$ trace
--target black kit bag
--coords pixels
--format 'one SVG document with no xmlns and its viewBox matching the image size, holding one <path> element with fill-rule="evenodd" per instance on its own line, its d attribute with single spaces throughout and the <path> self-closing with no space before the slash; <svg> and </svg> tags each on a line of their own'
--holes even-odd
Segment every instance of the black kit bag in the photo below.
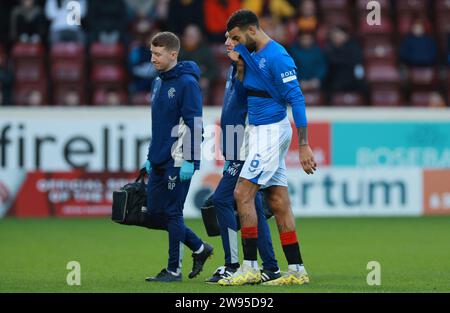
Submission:
<svg viewBox="0 0 450 313">
<path fill-rule="evenodd" d="M 209 237 L 214 237 L 220 235 L 220 229 L 218 221 L 216 209 L 214 205 L 213 198 L 214 194 L 212 194 L 205 202 L 201 208 L 201 213 L 203 222 L 207 233 Z M 272 209 L 268 206 L 263 192 L 262 202 L 264 210 L 265 215 L 267 219 L 271 218 L 273 215 Z M 235 215 L 237 224 L 237 230 L 240 230 L 240 222 L 237 210 L 234 211 Z"/>
<path fill-rule="evenodd" d="M 152 229 L 161 229 L 165 230 L 165 228 L 156 225 L 160 223 L 155 223 L 147 212 L 147 186 L 144 179 L 146 174 L 145 169 L 142 169 L 138 177 L 136 178 L 135 182 L 127 184 L 117 191 L 113 192 L 112 214 L 111 219 L 115 222 L 125 225 L 131 225 L 144 227 Z"/>
<path fill-rule="evenodd" d="M 214 237 L 220 235 L 220 230 L 217 215 L 216 209 L 213 202 L 213 198 L 214 194 L 212 194 L 205 202 L 201 208 L 201 213 L 204 226 L 207 233 L 209 237 Z M 240 223 L 239 218 L 236 211 L 235 212 L 237 222 L 238 230 L 240 229 Z"/>
</svg>

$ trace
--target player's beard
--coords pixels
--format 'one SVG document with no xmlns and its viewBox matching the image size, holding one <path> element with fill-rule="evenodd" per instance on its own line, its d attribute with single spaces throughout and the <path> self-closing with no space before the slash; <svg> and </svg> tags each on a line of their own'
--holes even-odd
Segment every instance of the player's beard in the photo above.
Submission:
<svg viewBox="0 0 450 313">
<path fill-rule="evenodd" d="M 250 36 L 246 34 L 246 45 L 245 43 L 246 48 L 250 51 L 248 52 L 252 52 L 256 51 L 256 41 L 251 38 L 250 37 Z"/>
</svg>

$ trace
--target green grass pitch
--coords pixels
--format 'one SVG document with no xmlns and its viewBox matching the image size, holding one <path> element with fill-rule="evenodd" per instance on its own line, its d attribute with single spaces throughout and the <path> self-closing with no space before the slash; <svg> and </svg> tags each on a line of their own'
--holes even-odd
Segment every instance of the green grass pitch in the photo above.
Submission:
<svg viewBox="0 0 450 313">
<path fill-rule="evenodd" d="M 203 272 L 193 280 L 186 278 L 192 266 L 191 252 L 185 247 L 183 266 L 183 283 L 153 284 L 144 281 L 145 277 L 155 274 L 165 267 L 167 262 L 168 240 L 166 233 L 132 226 L 125 226 L 114 223 L 107 218 L 89 219 L 0 219 L 0 292 L 179 292 L 186 293 L 209 292 L 424 292 L 450 292 L 450 217 L 423 217 L 418 218 L 306 218 L 297 220 L 297 230 L 305 263 L 310 275 L 311 283 L 306 286 L 267 287 L 263 286 L 225 287 L 207 285 L 203 281 L 219 266 L 223 264 L 223 252 L 219 237 L 208 238 L 200 220 L 187 220 L 187 224 L 204 239 L 215 247 L 215 254 L 206 264 Z M 81 286 L 68 286 L 66 282 L 66 264 L 70 261 L 78 261 L 81 265 Z M 366 267 L 369 261 L 378 261 L 381 266 L 381 286 L 369 286 L 365 280 L 369 271 Z M 282 270 L 286 270 L 286 264 L 273 219 L 270 219 L 272 235 L 277 257 Z"/>
</svg>

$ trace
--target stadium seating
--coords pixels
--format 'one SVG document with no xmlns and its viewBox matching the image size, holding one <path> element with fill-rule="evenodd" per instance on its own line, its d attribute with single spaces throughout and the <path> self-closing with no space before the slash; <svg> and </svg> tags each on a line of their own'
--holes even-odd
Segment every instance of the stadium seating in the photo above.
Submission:
<svg viewBox="0 0 450 313">
<path fill-rule="evenodd" d="M 316 92 L 305 92 L 304 94 L 306 106 L 323 106 L 325 103 L 325 99 L 323 93 L 322 93 L 318 91 Z"/>
<path fill-rule="evenodd" d="M 392 41 L 385 37 L 378 37 L 374 38 L 370 38 L 370 40 L 364 41 L 364 56 L 367 61 L 383 61 L 393 63 L 397 61 L 397 53 L 396 49 L 392 43 Z"/>
<path fill-rule="evenodd" d="M 348 12 L 351 7 L 350 2 L 349 0 L 320 0 L 319 2 L 319 6 L 321 10 L 325 12 L 328 11 L 346 11 Z"/>
<path fill-rule="evenodd" d="M 14 101 L 16 105 L 28 105 L 28 101 L 29 97 L 32 92 L 37 92 L 41 95 L 42 99 L 42 105 L 48 104 L 48 94 L 47 85 L 45 80 L 41 80 L 41 81 L 29 83 L 26 82 L 16 83 L 13 90 L 14 97 Z"/>
<path fill-rule="evenodd" d="M 93 99 L 93 104 L 96 105 L 102 104 L 104 100 L 104 90 L 109 88 L 110 89 L 118 90 L 121 96 L 121 101 L 127 98 L 126 93 L 127 75 L 125 65 L 125 49 L 123 45 L 119 43 L 113 44 L 105 44 L 97 42 L 90 45 L 91 69 L 91 73 L 90 77 L 92 85 Z"/>
<path fill-rule="evenodd" d="M 43 79 L 46 75 L 45 69 L 44 65 L 39 62 L 18 62 L 15 66 L 14 70 L 14 74 L 15 78 L 19 83 L 38 82 Z"/>
<path fill-rule="evenodd" d="M 381 18 L 380 25 L 369 25 L 367 22 L 367 17 L 365 16 L 361 16 L 359 22 L 359 33 L 361 36 L 384 35 L 386 36 L 384 37 L 390 37 L 392 33 L 393 27 L 393 26 L 392 22 L 390 18 L 386 16 L 382 16 Z"/>
<path fill-rule="evenodd" d="M 63 43 L 56 43 L 52 45 L 51 50 L 51 59 L 76 61 L 80 63 L 84 61 L 85 57 L 85 50 L 83 45 L 79 43 L 71 42 Z"/>
<path fill-rule="evenodd" d="M 412 91 L 410 98 L 410 102 L 413 107 L 425 107 L 429 106 L 430 102 L 430 99 L 433 93 L 432 91 L 414 91 L 413 93 Z"/>
<path fill-rule="evenodd" d="M 427 1 L 421 0 L 396 0 L 397 9 L 398 13 L 410 13 L 425 12 L 427 9 Z"/>
<path fill-rule="evenodd" d="M 0 44 L 0 68 L 3 67 L 5 67 L 7 62 L 7 56 L 4 48 L 2 44 Z"/>
<path fill-rule="evenodd" d="M 91 80 L 94 86 L 113 86 L 111 87 L 119 86 L 123 86 L 125 79 L 126 75 L 125 71 L 123 67 L 119 65 L 109 64 L 94 64 L 92 70 L 91 76 Z"/>
<path fill-rule="evenodd" d="M 434 89 L 438 82 L 438 72 L 436 68 L 432 67 L 410 67 L 408 76 L 410 88 L 430 88 Z"/>
<path fill-rule="evenodd" d="M 45 47 L 41 44 L 28 43 L 24 43 L 18 42 L 20 43 L 16 43 L 12 49 L 11 56 L 14 60 L 18 61 L 22 61 L 33 60 L 43 61 L 45 57 Z"/>
<path fill-rule="evenodd" d="M 98 42 L 94 42 L 90 47 L 90 55 L 92 62 L 96 64 L 99 63 L 115 64 L 119 64 L 123 62 L 125 57 L 125 49 L 123 45 L 119 43 L 113 44 L 105 44 Z"/>
<path fill-rule="evenodd" d="M 82 85 L 80 85 L 76 83 L 62 83 L 64 84 L 59 84 L 53 87 L 53 94 L 54 104 L 59 105 L 66 105 L 65 101 L 66 97 L 69 93 L 74 92 L 78 95 L 80 102 L 81 105 L 85 104 L 86 98 L 86 96 L 85 92 L 86 88 Z"/>
<path fill-rule="evenodd" d="M 213 54 L 214 58 L 217 62 L 220 77 L 219 78 L 219 83 L 225 83 L 227 76 L 228 70 L 231 64 L 231 61 L 228 56 L 226 52 L 226 50 L 223 44 L 219 44 L 219 45 L 216 44 L 211 46 L 211 50 Z"/>
<path fill-rule="evenodd" d="M 377 106 L 392 107 L 399 106 L 403 104 L 403 99 L 402 94 L 399 87 L 395 86 L 387 85 L 381 85 L 378 87 L 374 86 L 372 89 L 371 98 L 371 102 L 373 106 Z"/>
<path fill-rule="evenodd" d="M 51 67 L 51 74 L 53 90 L 53 100 L 54 104 L 61 104 L 65 94 L 69 90 L 76 91 L 83 104 L 85 101 L 85 94 L 84 89 L 86 81 L 86 59 L 84 46 L 81 43 L 56 43 L 52 45 L 50 53 L 52 62 Z"/>
<path fill-rule="evenodd" d="M 14 85 L 13 89 L 14 101 L 16 104 L 23 105 L 27 104 L 28 95 L 33 91 L 37 91 L 41 94 L 43 104 L 48 104 L 48 90 L 46 64 L 46 51 L 44 46 L 39 43 L 17 43 L 12 47 L 11 56 L 13 63 Z"/>
<path fill-rule="evenodd" d="M 350 29 L 353 29 L 353 23 L 351 13 L 351 5 L 349 0 L 319 0 L 319 7 L 321 11 L 322 23 L 329 27 L 336 25 L 342 25 L 346 26 Z"/>
<path fill-rule="evenodd" d="M 221 106 L 223 104 L 224 90 L 224 84 L 219 82 L 215 84 L 212 90 L 212 94 L 211 99 L 213 105 L 217 105 Z"/>
<path fill-rule="evenodd" d="M 145 93 L 139 92 L 141 93 L 136 93 L 131 95 L 131 97 L 130 101 L 131 105 L 142 106 L 147 106 L 150 104 L 151 100 L 150 94 L 149 93 Z"/>
<path fill-rule="evenodd" d="M 331 101 L 331 105 L 334 106 L 361 106 L 366 105 L 363 95 L 359 93 L 355 92 L 338 92 L 333 95 Z"/>
<path fill-rule="evenodd" d="M 450 0 L 377 0 L 381 7 L 381 25 L 368 25 L 367 20 L 367 4 L 372 0 L 317 0 L 317 15 L 319 23 L 316 34 L 318 43 L 323 49 L 326 45 L 326 37 L 330 27 L 337 24 L 347 26 L 352 34 L 363 49 L 366 81 L 370 92 L 370 104 L 358 94 L 338 94 L 327 101 L 324 96 L 326 89 L 315 92 L 304 92 L 308 106 L 337 105 L 368 105 L 379 106 L 416 105 L 425 103 L 426 93 L 440 90 L 447 101 L 447 92 L 450 88 L 450 70 L 446 69 L 448 65 L 447 43 L 450 30 Z M 34 90 L 42 94 L 44 104 L 61 104 L 68 93 L 76 92 L 81 102 L 87 104 L 101 104 L 104 99 L 105 90 L 117 90 L 122 98 L 128 98 L 131 105 L 148 105 L 150 100 L 147 93 L 127 94 L 128 70 L 126 59 L 127 46 L 122 42 L 110 44 L 95 42 L 88 45 L 66 42 L 53 44 L 47 48 L 44 44 L 20 43 L 11 45 L 4 43 L 0 44 L 0 67 L 4 68 L 10 65 L 13 77 L 12 95 L 17 104 L 26 104 L 27 96 Z M 399 64 L 399 47 L 405 35 L 410 32 L 412 22 L 418 18 L 424 19 L 427 31 L 438 41 L 439 55 L 439 63 L 434 67 L 413 67 L 403 71 Z M 219 69 L 220 75 L 209 91 L 208 105 L 222 105 L 224 88 L 230 63 L 223 43 L 215 43 L 210 46 Z M 291 44 L 295 40 L 298 29 L 297 18 L 286 20 L 285 29 Z M 130 36 L 137 35 L 130 27 Z"/>
<path fill-rule="evenodd" d="M 328 11 L 330 12 L 324 12 L 323 15 L 323 22 L 326 26 L 330 27 L 338 25 L 347 27 L 352 32 L 354 28 L 354 24 L 351 15 L 348 13 L 337 14 L 332 11 Z"/>
<path fill-rule="evenodd" d="M 96 105 L 107 105 L 107 99 L 108 89 L 102 88 L 97 88 L 94 90 L 93 97 L 93 104 Z M 113 90 L 118 93 L 119 101 L 120 101 L 120 105 L 125 105 L 128 103 L 128 99 L 126 91 L 123 89 L 116 89 L 118 90 Z"/>
<path fill-rule="evenodd" d="M 442 61 L 446 63 L 448 62 L 447 57 L 447 51 L 446 51 L 448 43 L 448 34 L 450 34 L 450 9 L 444 10 L 437 12 L 435 25 L 436 31 L 436 39 L 438 43 L 438 47 L 441 57 Z"/>
<path fill-rule="evenodd" d="M 84 67 L 74 62 L 66 61 L 55 61 L 51 67 L 51 74 L 53 81 L 53 83 L 57 85 L 63 83 L 78 83 L 82 85 L 84 83 L 85 79 Z"/>
<path fill-rule="evenodd" d="M 370 0 L 357 0 L 356 5 L 357 5 L 357 9 L 361 12 L 367 12 L 367 4 L 372 1 Z M 389 11 L 391 7 L 390 1 L 388 0 L 379 0 L 377 1 L 380 5 L 382 14 L 383 13 L 385 13 Z"/>
<path fill-rule="evenodd" d="M 393 62 L 387 61 L 378 61 L 369 61 L 366 67 L 367 75 L 367 81 L 374 84 L 379 83 L 384 83 L 396 84 L 400 83 L 400 74 L 397 66 Z"/>
</svg>

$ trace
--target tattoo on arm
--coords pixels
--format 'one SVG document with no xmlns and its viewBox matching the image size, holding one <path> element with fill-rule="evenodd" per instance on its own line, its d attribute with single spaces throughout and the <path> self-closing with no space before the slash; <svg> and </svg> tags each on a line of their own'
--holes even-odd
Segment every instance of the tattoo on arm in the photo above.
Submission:
<svg viewBox="0 0 450 313">
<path fill-rule="evenodd" d="M 250 219 L 250 214 L 246 213 L 242 213 L 244 214 L 239 214 L 239 217 L 241 225 L 246 224 L 247 224 L 247 223 Z"/>
<path fill-rule="evenodd" d="M 299 146 L 306 145 L 308 144 L 308 140 L 307 127 L 300 127 L 297 129 L 298 133 Z"/>
<path fill-rule="evenodd" d="M 278 224 L 277 227 L 278 225 L 278 229 L 280 234 L 286 232 L 287 230 L 287 228 L 285 224 Z"/>
</svg>

